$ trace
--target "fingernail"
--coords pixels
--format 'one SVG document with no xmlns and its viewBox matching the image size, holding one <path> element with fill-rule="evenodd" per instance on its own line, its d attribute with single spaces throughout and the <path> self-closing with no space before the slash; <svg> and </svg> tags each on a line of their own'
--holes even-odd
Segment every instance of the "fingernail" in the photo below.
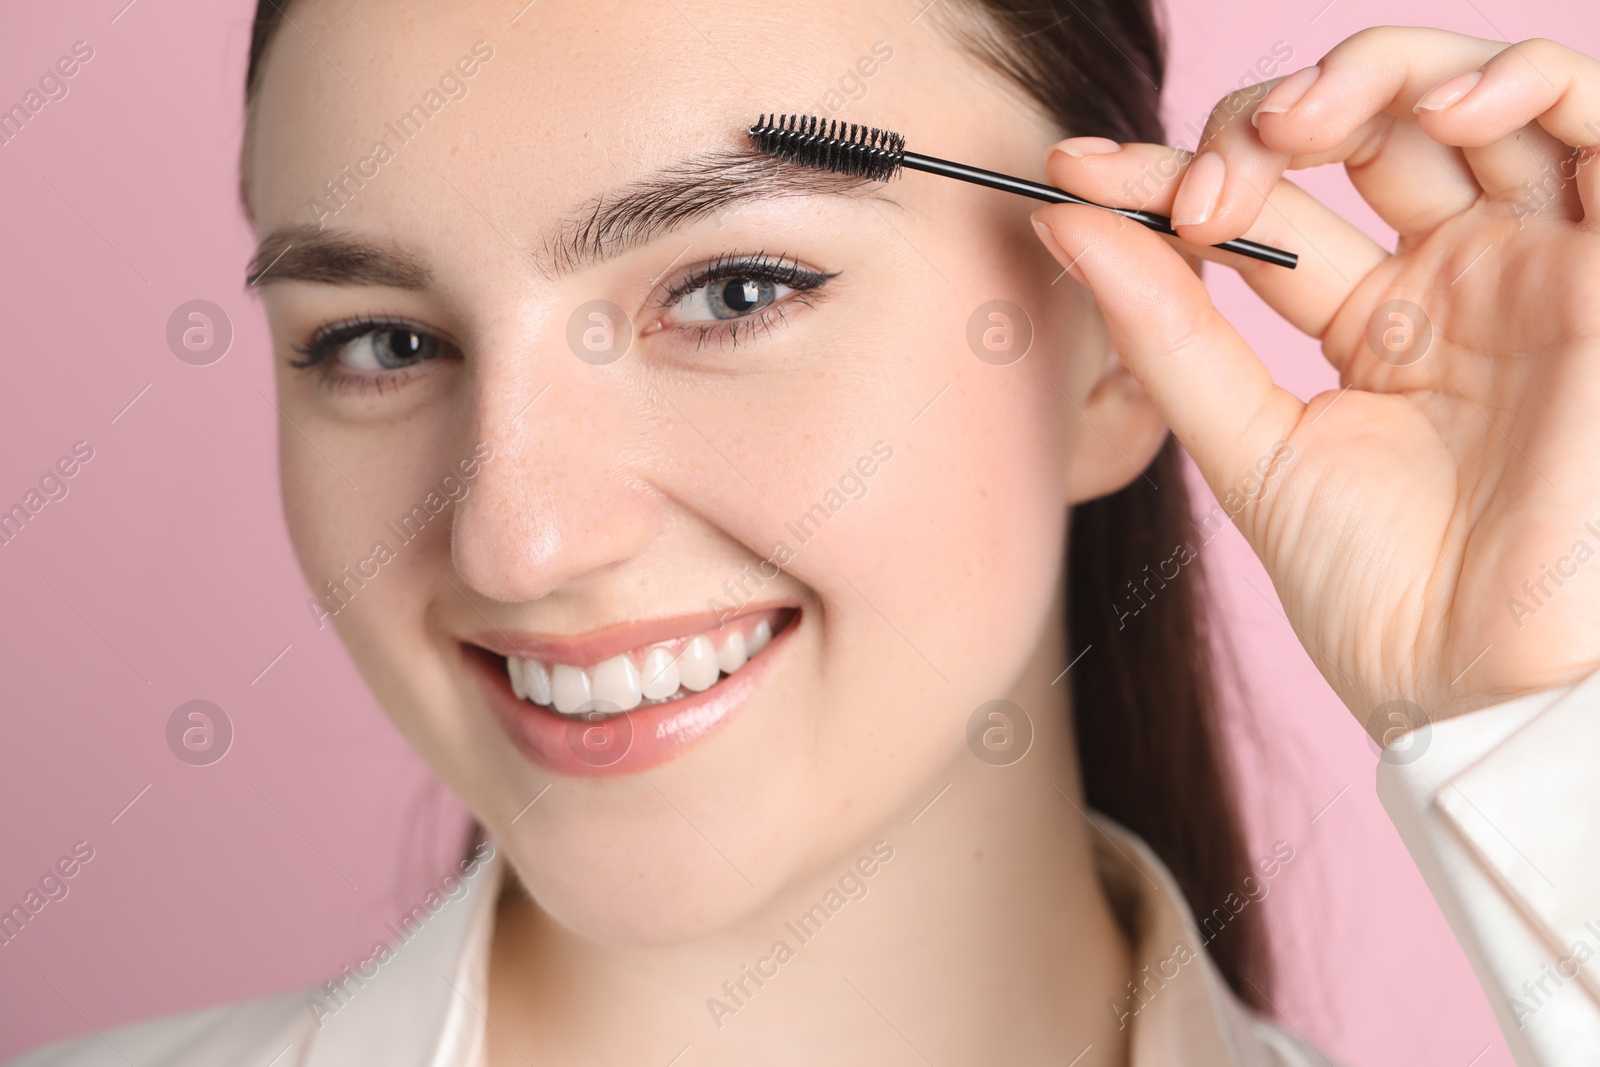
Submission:
<svg viewBox="0 0 1600 1067">
<path fill-rule="evenodd" d="M 1077 266 L 1074 258 L 1067 253 L 1055 237 L 1052 230 L 1036 216 L 1029 217 L 1041 241 L 1062 266 L 1070 273 L 1075 280 L 1087 286 L 1087 281 Z"/>
<path fill-rule="evenodd" d="M 1298 103 L 1320 76 L 1320 66 L 1310 66 L 1297 71 L 1281 80 L 1262 100 L 1251 116 L 1252 126 L 1259 128 L 1259 118 L 1264 114 L 1284 114 Z"/>
<path fill-rule="evenodd" d="M 1220 154 L 1209 150 L 1196 157 L 1190 164 L 1174 200 L 1172 220 L 1174 226 L 1200 225 L 1207 221 L 1216 209 L 1223 187 L 1227 167 Z"/>
<path fill-rule="evenodd" d="M 1074 158 L 1089 156 L 1110 154 L 1120 151 L 1122 147 L 1118 142 L 1107 138 L 1091 136 L 1085 136 L 1066 139 L 1052 146 L 1051 153 L 1060 152 Z"/>
<path fill-rule="evenodd" d="M 1481 82 L 1483 75 L 1482 70 L 1475 70 L 1451 78 L 1434 87 L 1420 98 L 1414 108 L 1414 113 L 1443 110 L 1457 103 L 1469 93 Z"/>
<path fill-rule="evenodd" d="M 1066 255 L 1050 228 L 1036 217 L 1030 216 L 1032 224 L 1041 241 L 1051 253 L 1064 263 L 1072 257 Z"/>
</svg>

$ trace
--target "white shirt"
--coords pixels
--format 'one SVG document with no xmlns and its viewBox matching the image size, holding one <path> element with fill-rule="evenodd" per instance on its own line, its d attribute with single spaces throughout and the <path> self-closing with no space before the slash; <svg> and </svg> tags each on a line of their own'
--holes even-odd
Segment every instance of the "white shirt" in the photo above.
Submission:
<svg viewBox="0 0 1600 1067">
<path fill-rule="evenodd" d="M 1600 893 L 1600 678 L 1599 672 L 1574 688 L 1543 692 L 1423 728 L 1396 741 L 1379 765 L 1376 790 L 1484 985 L 1517 1063 L 1530 1067 L 1600 1064 L 1600 960 Z M 271 1067 L 483 1067 L 489 953 L 504 862 L 497 857 L 479 866 L 459 898 L 446 903 L 388 950 L 387 958 L 336 988 L 331 984 L 146 1022 L 65 1042 L 13 1061 L 11 1067 L 212 1067 L 219 1064 Z M 1134 943 L 1134 975 L 1156 975 L 1126 1013 L 1131 1067 L 1326 1067 L 1329 1061 L 1280 1026 L 1256 1016 L 1235 998 L 1202 947 L 1206 942 L 1171 874 L 1140 839 L 1106 818 L 1092 814 L 1096 866 L 1109 898 Z"/>
</svg>

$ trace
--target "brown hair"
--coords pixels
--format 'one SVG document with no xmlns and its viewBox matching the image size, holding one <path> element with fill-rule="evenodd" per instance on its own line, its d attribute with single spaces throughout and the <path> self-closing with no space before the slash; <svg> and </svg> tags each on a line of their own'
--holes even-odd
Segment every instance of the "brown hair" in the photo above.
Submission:
<svg viewBox="0 0 1600 1067">
<path fill-rule="evenodd" d="M 1203 922 L 1255 873 L 1240 816 L 1239 800 L 1220 725 L 1219 648 L 1209 625 L 1204 569 L 1198 557 L 1185 564 L 1180 577 L 1161 586 L 1134 619 L 1121 619 L 1117 605 L 1130 602 L 1127 587 L 1189 542 L 1193 520 L 1181 449 L 1170 437 L 1148 469 L 1121 491 L 1073 508 L 1067 555 L 1067 627 L 1074 650 L 1093 648 L 1070 672 L 1075 726 L 1087 803 L 1140 835 L 1172 871 L 1198 921 Z M 1019 89 L 1070 135 L 1099 135 L 1121 142 L 1164 143 L 1159 111 L 1166 51 L 1150 0 L 965 0 L 978 17 L 970 26 L 952 25 L 984 62 Z M 1223 926 L 1207 944 L 1211 956 L 1239 999 L 1263 1012 L 1271 1012 L 1272 962 L 1263 912 L 1246 908 Z"/>
<path fill-rule="evenodd" d="M 1220 703 L 1201 561 L 1194 558 L 1130 621 L 1120 619 L 1115 605 L 1126 596 L 1123 587 L 1187 542 L 1193 522 L 1181 451 L 1170 438 L 1147 470 L 1121 491 L 1074 507 L 1066 563 L 1068 633 L 1075 649 L 1093 649 L 1069 673 L 1086 802 L 1139 835 L 1172 871 L 1192 910 L 1202 920 L 1242 890 L 1253 870 L 1220 726 Z M 964 0 L 962 13 L 977 16 L 945 23 L 984 61 L 1070 135 L 1099 135 L 1119 141 L 1164 142 L 1159 106 L 1165 64 L 1164 45 L 1150 0 Z M 1240 911 L 1208 943 L 1209 952 L 1236 996 L 1259 1010 L 1270 1011 L 1271 960 L 1261 908 Z M 291 0 L 258 0 L 246 79 L 246 103 L 253 97 L 266 51 Z"/>
</svg>

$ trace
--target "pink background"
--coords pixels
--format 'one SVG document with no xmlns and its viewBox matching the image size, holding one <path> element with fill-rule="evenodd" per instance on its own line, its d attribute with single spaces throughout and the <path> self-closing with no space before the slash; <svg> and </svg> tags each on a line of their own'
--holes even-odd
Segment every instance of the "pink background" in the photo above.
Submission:
<svg viewBox="0 0 1600 1067">
<path fill-rule="evenodd" d="M 12 544 L 1 547 L 0 906 L 10 908 L 75 841 L 88 840 L 96 856 L 0 955 L 0 1058 L 63 1035 L 317 981 L 367 952 L 386 921 L 434 880 L 461 813 L 382 717 L 330 630 L 315 630 L 284 533 L 276 493 L 272 388 L 264 319 L 240 282 L 252 242 L 234 197 L 250 2 L 234 0 L 86 0 L 82 3 L 13 5 L 0 38 L 0 105 L 10 107 L 78 39 L 96 53 L 11 144 L 0 147 L 0 301 L 11 377 L 0 401 L 0 511 L 16 503 L 75 441 L 88 440 L 95 456 Z M 1280 837 L 1297 850 L 1263 905 L 1274 915 L 1286 982 L 1277 1006 L 1297 1029 L 1347 1065 L 1510 1065 L 1483 994 L 1373 794 L 1374 753 L 1312 667 L 1278 611 L 1270 584 L 1231 528 L 1207 549 L 1253 695 L 1253 817 L 1261 852 Z M 1580 2 L 1369 0 L 1173 0 L 1169 117 L 1176 142 L 1194 146 L 1184 128 L 1282 42 L 1298 69 L 1356 29 L 1385 22 L 1432 24 L 1494 39 L 1550 36 L 1600 55 L 1600 20 Z M 1333 382 L 1315 347 L 1263 310 L 1229 274 L 1211 280 L 1220 302 L 1288 387 L 1308 396 Z M 168 752 L 163 729 L 174 707 L 197 697 L 222 705 L 237 732 L 230 753 L 210 768 L 185 765 Z M 165 324 L 177 305 L 201 297 L 222 305 L 236 328 L 231 352 L 208 368 L 183 364 L 166 348 Z M 1305 183 L 1381 234 L 1335 172 Z"/>
</svg>

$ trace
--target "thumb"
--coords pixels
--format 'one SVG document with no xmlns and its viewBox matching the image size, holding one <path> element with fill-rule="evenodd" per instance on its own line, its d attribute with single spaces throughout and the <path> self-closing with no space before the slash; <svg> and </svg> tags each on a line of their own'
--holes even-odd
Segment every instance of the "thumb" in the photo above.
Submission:
<svg viewBox="0 0 1600 1067">
<path fill-rule="evenodd" d="M 1150 396 L 1219 499 L 1286 438 L 1306 407 L 1298 398 L 1275 385 L 1263 363 L 1213 305 L 1204 284 L 1184 260 L 1162 237 L 1113 213 L 1093 207 L 1063 204 L 1044 207 L 1031 216 L 1044 244 L 1073 277 L 1093 291 L 1121 359 Z"/>
</svg>

